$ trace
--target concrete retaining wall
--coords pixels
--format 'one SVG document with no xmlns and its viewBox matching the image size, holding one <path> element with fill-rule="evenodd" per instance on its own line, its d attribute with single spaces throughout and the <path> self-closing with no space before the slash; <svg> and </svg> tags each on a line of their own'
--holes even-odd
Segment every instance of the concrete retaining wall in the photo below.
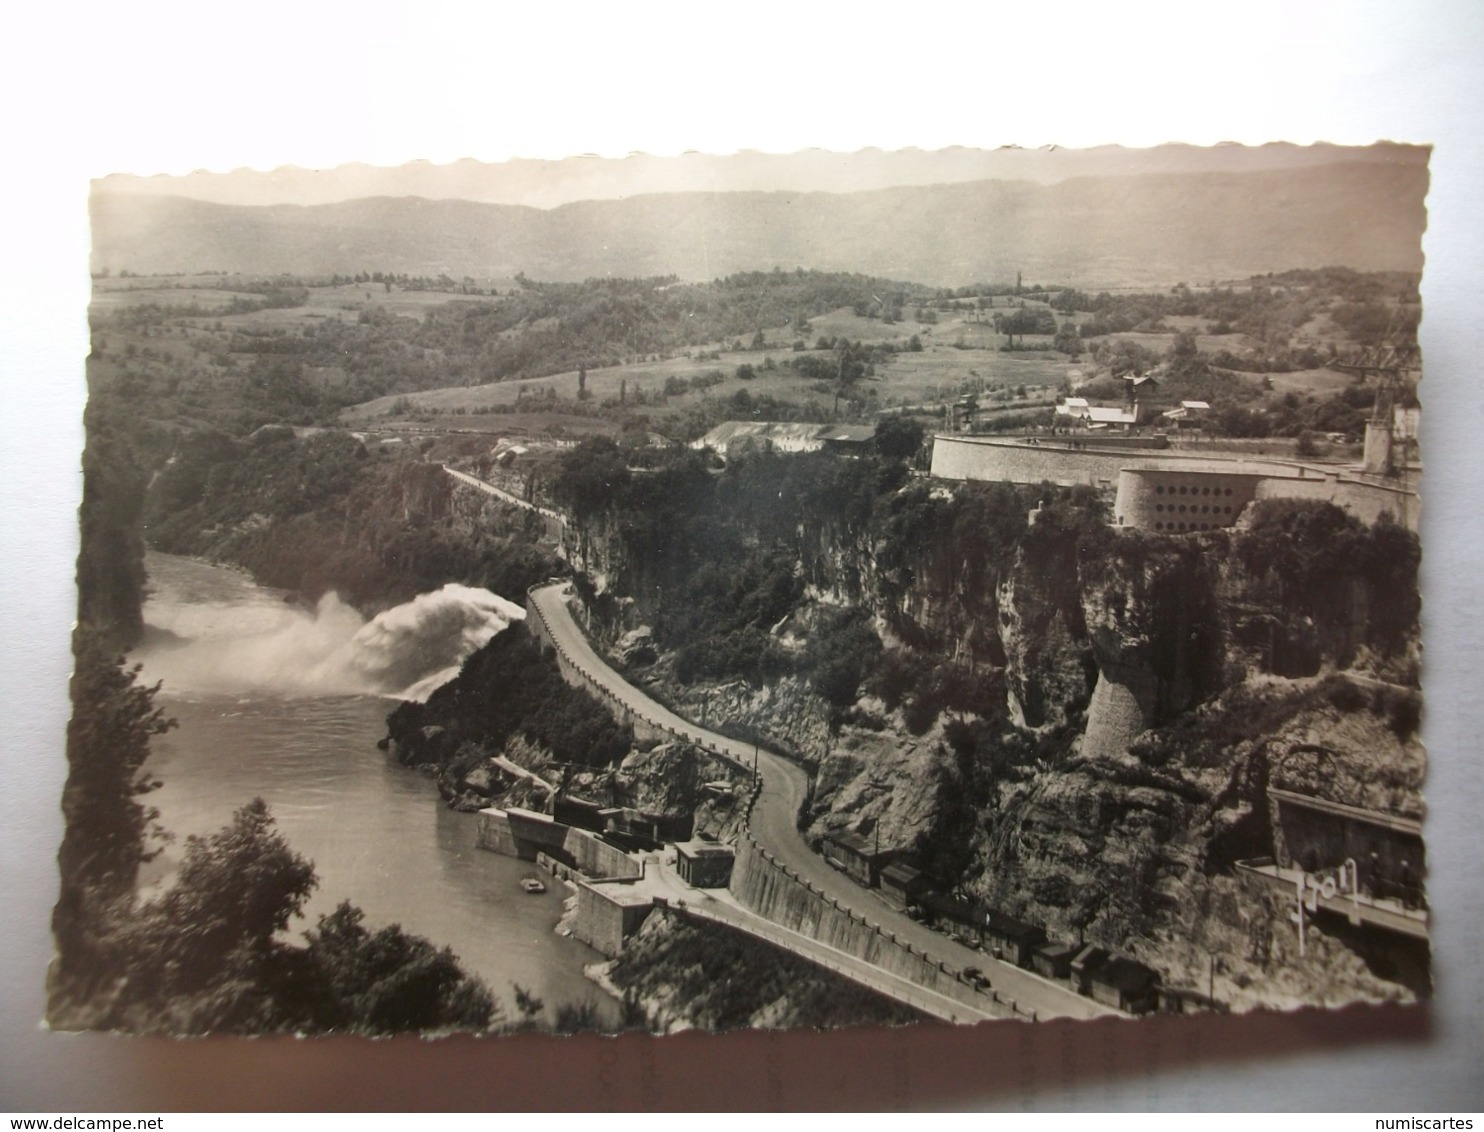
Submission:
<svg viewBox="0 0 1484 1132">
<path fill-rule="evenodd" d="M 739 839 L 730 890 L 741 903 L 764 918 L 821 943 L 861 959 L 874 966 L 903 977 L 920 986 L 950 994 L 963 993 L 956 972 L 822 893 L 759 847 L 748 832 Z"/>
<path fill-rule="evenodd" d="M 625 899 L 628 886 L 620 884 L 600 884 L 578 882 L 577 910 L 572 922 L 572 932 L 575 937 L 609 958 L 617 957 L 626 939 L 638 929 L 654 909 L 653 901 L 637 902 Z"/>
<path fill-rule="evenodd" d="M 574 861 L 584 874 L 595 877 L 639 877 L 643 866 L 616 847 L 601 840 L 590 832 L 555 822 L 548 822 L 536 825 L 497 808 L 479 811 L 476 843 L 478 848 L 534 862 L 542 851 L 555 856 L 561 854 Z"/>
<path fill-rule="evenodd" d="M 1117 758 L 1124 755 L 1133 739 L 1147 728 L 1144 712 L 1133 689 L 1110 679 L 1106 674 L 1100 672 L 1088 707 L 1086 727 L 1080 750 L 1081 756 Z"/>
<path fill-rule="evenodd" d="M 564 678 L 571 686 L 583 688 L 601 702 L 614 717 L 630 725 L 637 739 L 658 741 L 679 740 L 695 744 L 749 774 L 753 769 L 750 764 L 709 740 L 702 739 L 702 728 L 677 726 L 630 707 L 616 696 L 555 642 L 538 606 L 531 600 L 528 592 L 526 625 L 544 649 L 554 654 Z"/>
<path fill-rule="evenodd" d="M 1264 480 L 1258 485 L 1257 499 L 1286 498 L 1312 499 L 1332 503 L 1363 522 L 1374 523 L 1385 513 L 1389 513 L 1393 520 L 1415 531 L 1420 524 L 1420 503 L 1417 494 L 1401 488 L 1335 477 L 1312 480 Z"/>
<path fill-rule="evenodd" d="M 477 816 L 476 847 L 505 856 L 536 861 L 540 849 L 533 845 L 522 846 L 515 836 L 507 815 L 502 811 L 492 809 L 480 811 Z"/>
<path fill-rule="evenodd" d="M 642 875 L 642 865 L 618 848 L 599 839 L 588 831 L 570 828 L 563 846 L 586 875 L 597 877 L 636 877 Z"/>
<path fill-rule="evenodd" d="M 941 435 L 934 438 L 931 467 L 932 476 L 950 479 L 1035 484 L 1046 482 L 1064 486 L 1116 487 L 1120 470 L 1141 457 L 1134 451 L 1106 452 L 982 440 Z"/>
<path fill-rule="evenodd" d="M 1039 443 L 946 435 L 934 436 L 931 472 L 936 477 L 960 480 L 1116 488 L 1115 517 L 1121 525 L 1143 529 L 1180 532 L 1232 525 L 1244 504 L 1252 499 L 1289 498 L 1328 501 L 1369 524 L 1385 513 L 1413 531 L 1418 529 L 1421 511 L 1416 491 L 1399 483 L 1359 477 L 1355 472 L 1275 458 L 1263 459 L 1133 449 L 1120 451 L 1098 448 L 1096 440 L 1087 440 L 1082 448 L 1070 448 L 1057 439 Z"/>
</svg>

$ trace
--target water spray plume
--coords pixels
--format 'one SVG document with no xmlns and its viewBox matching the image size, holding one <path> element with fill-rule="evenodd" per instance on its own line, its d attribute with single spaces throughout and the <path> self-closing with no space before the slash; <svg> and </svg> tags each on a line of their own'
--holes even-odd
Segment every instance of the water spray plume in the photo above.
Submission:
<svg viewBox="0 0 1484 1132">
<path fill-rule="evenodd" d="M 209 601 L 148 611 L 149 618 L 167 639 L 148 642 L 138 655 L 151 679 L 163 680 L 169 691 L 208 693 L 266 692 L 287 696 L 378 694 L 421 700 L 457 673 L 464 659 L 513 622 L 524 619 L 523 608 L 489 591 L 452 583 L 386 611 L 368 621 L 332 593 L 322 597 L 313 611 L 282 603 L 243 606 Z"/>
</svg>

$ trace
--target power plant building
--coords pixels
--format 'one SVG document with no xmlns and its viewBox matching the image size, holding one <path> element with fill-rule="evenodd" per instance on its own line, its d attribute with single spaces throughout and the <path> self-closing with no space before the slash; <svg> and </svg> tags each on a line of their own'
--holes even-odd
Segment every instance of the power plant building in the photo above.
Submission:
<svg viewBox="0 0 1484 1132">
<path fill-rule="evenodd" d="M 1051 437 L 1003 438 L 941 433 L 933 439 L 931 475 L 944 479 L 1092 487 L 1112 497 L 1114 525 L 1162 533 L 1191 533 L 1233 526 L 1250 503 L 1265 499 L 1307 499 L 1332 503 L 1364 522 L 1375 523 L 1384 514 L 1412 530 L 1419 528 L 1420 508 L 1416 490 L 1400 475 L 1387 475 L 1361 467 L 1316 464 L 1273 457 L 1236 458 L 1107 443 L 1083 433 L 1083 438 Z"/>
</svg>

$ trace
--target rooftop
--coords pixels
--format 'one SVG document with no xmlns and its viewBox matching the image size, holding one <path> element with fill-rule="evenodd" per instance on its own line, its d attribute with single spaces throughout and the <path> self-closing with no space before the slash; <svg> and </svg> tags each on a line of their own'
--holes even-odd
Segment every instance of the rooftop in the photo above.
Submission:
<svg viewBox="0 0 1484 1132">
<path fill-rule="evenodd" d="M 1016 918 L 993 909 L 986 909 L 984 913 L 984 925 L 992 931 L 1009 938 L 1022 938 L 1029 935 L 1044 934 L 1043 930 Z"/>
<path fill-rule="evenodd" d="M 676 844 L 677 852 L 685 856 L 693 858 L 709 857 L 713 858 L 732 857 L 736 854 L 733 847 L 699 839 Z"/>
<path fill-rule="evenodd" d="M 840 442 L 840 441 L 862 443 L 874 440 L 876 430 L 874 426 L 866 425 L 821 425 L 815 436 L 820 440 Z"/>
<path fill-rule="evenodd" d="M 921 871 L 909 865 L 898 862 L 886 866 L 881 873 L 883 877 L 902 883 L 909 883 L 921 877 Z"/>
<path fill-rule="evenodd" d="M 868 857 L 884 855 L 890 850 L 878 850 L 874 842 L 857 833 L 850 830 L 824 834 L 824 839 L 861 856 Z"/>
<path fill-rule="evenodd" d="M 1137 412 L 1131 409 L 1095 406 L 1089 406 L 1086 411 L 1087 418 L 1094 424 L 1124 423 L 1131 424 L 1137 423 Z"/>
<path fill-rule="evenodd" d="M 1078 945 L 1051 942 L 1035 947 L 1035 953 L 1053 959 L 1070 958 L 1076 954 L 1079 949 Z"/>
<path fill-rule="evenodd" d="M 587 880 L 581 882 L 583 886 L 611 902 L 622 906 L 641 906 L 653 903 L 655 895 L 653 887 L 640 881 L 612 880 Z"/>
</svg>

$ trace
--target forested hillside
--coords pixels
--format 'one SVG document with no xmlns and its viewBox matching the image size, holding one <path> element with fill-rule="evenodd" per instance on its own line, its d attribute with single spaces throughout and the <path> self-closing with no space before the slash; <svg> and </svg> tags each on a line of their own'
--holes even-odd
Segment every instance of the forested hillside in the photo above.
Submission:
<svg viewBox="0 0 1484 1132">
<path fill-rule="evenodd" d="M 1424 149 L 1395 146 L 1387 161 L 1344 161 L 1302 168 L 1075 177 L 1052 184 L 997 180 L 844 193 L 770 192 L 649 193 L 618 200 L 577 201 L 547 210 L 453 200 L 374 198 L 311 206 L 229 206 L 182 199 L 100 194 L 93 200 L 95 268 L 150 273 L 203 270 L 311 274 L 365 270 L 430 275 L 515 275 L 571 281 L 594 277 L 675 276 L 695 280 L 796 265 L 953 285 L 972 279 L 1011 277 L 1016 270 L 1106 283 L 1244 276 L 1280 265 L 1315 268 L 1339 261 L 1364 270 L 1419 270 L 1427 174 Z"/>
</svg>

